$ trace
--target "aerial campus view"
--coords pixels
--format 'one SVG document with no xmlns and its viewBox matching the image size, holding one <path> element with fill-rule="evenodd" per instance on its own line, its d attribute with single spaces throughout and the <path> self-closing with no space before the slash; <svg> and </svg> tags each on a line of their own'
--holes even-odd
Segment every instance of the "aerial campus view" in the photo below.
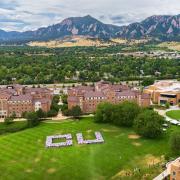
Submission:
<svg viewBox="0 0 180 180">
<path fill-rule="evenodd" d="M 180 10 L 180 0 L 168 0 L 164 1 L 158 0 L 125 0 L 82 0 L 77 1 L 69 0 L 41 0 L 37 1 L 33 0 L 26 1 L 18 0 L 0 0 L 0 7 L 0 139 L 0 180 L 134 180 L 180 180 Z"/>
</svg>

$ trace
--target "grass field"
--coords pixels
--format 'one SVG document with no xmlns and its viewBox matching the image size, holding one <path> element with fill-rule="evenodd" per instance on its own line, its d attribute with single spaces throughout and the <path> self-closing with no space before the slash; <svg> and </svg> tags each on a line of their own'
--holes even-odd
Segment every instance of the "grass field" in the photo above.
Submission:
<svg viewBox="0 0 180 180">
<path fill-rule="evenodd" d="M 47 123 L 43 122 L 37 127 L 10 134 L 0 135 L 0 180 L 11 180 L 15 179 L 22 180 L 56 180 L 60 179 L 65 180 L 93 180 L 116 179 L 151 179 L 161 171 L 161 166 L 154 166 L 152 165 L 163 161 L 163 156 L 168 150 L 168 144 L 169 134 L 178 127 L 172 127 L 162 139 L 153 140 L 149 140 L 138 137 L 133 131 L 132 129 L 120 128 L 106 124 L 95 124 L 91 118 L 85 118 L 80 121 L 70 121 L 51 123 Z M 45 140 L 47 135 L 63 134 L 65 133 L 72 133 L 74 140 L 74 145 L 70 147 L 55 149 L 45 149 Z M 94 131 L 100 131 L 104 137 L 105 143 L 103 144 L 87 145 L 77 145 L 75 134 L 79 132 L 83 133 L 85 137 L 93 137 Z M 134 168 L 140 168 L 140 170 L 133 175 L 132 173 Z M 129 177 L 125 177 L 128 173 Z"/>
<path fill-rule="evenodd" d="M 168 111 L 166 114 L 167 116 L 173 119 L 180 120 L 180 110 L 171 110 L 173 111 Z"/>
</svg>

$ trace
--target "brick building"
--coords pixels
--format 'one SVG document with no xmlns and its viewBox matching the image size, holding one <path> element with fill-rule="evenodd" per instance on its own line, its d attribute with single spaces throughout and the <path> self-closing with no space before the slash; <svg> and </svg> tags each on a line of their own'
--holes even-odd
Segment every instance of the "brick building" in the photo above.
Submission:
<svg viewBox="0 0 180 180">
<path fill-rule="evenodd" d="M 16 115 L 16 117 L 21 117 L 24 111 L 25 112 L 36 111 L 40 109 L 41 109 L 46 112 L 50 110 L 51 103 L 52 99 L 52 95 L 51 91 L 46 88 L 30 88 L 20 85 L 12 85 L 2 88 L 0 88 L 0 117 L 6 117 L 10 116 L 15 113 Z"/>
<path fill-rule="evenodd" d="M 97 105 L 103 102 L 111 102 L 109 103 L 117 104 L 124 101 L 131 101 L 135 102 L 141 106 L 142 106 L 146 107 L 150 105 L 150 96 L 147 94 L 140 93 L 139 91 L 135 91 L 131 89 L 126 85 L 122 85 L 118 84 L 114 85 L 108 82 L 101 81 L 97 83 L 96 82 L 95 86 L 80 86 L 72 88 L 68 90 L 68 108 L 70 109 L 75 106 L 78 105 L 82 109 L 83 113 L 91 113 L 96 111 Z"/>
</svg>

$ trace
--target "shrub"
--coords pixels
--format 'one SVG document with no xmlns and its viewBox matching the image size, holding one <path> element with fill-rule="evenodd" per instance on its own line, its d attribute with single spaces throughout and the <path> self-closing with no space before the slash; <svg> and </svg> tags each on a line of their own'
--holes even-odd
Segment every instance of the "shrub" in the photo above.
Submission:
<svg viewBox="0 0 180 180">
<path fill-rule="evenodd" d="M 166 102 L 165 106 L 168 110 L 170 107 L 170 106 L 169 102 Z"/>
<path fill-rule="evenodd" d="M 68 115 L 73 117 L 74 118 L 79 118 L 82 114 L 81 108 L 78 106 L 74 106 L 73 108 L 69 110 Z"/>
<path fill-rule="evenodd" d="M 148 86 L 154 84 L 155 80 L 154 78 L 145 78 L 142 82 L 143 87 L 144 86 Z"/>
<path fill-rule="evenodd" d="M 162 126 L 164 122 L 164 118 L 157 113 L 151 110 L 146 110 L 144 111 L 138 115 L 136 119 L 135 118 L 134 127 L 136 132 L 141 135 L 148 138 L 155 138 L 159 137 L 162 133 Z"/>
<path fill-rule="evenodd" d="M 29 128 L 37 126 L 39 123 L 40 122 L 38 116 L 36 112 L 29 112 L 27 113 L 26 114 L 26 118 L 28 123 L 28 127 L 31 127 Z"/>
<path fill-rule="evenodd" d="M 42 109 L 38 109 L 40 110 L 36 111 L 36 113 L 39 119 L 46 118 L 47 116 L 46 111 L 45 113 Z"/>
<path fill-rule="evenodd" d="M 114 105 L 113 105 L 109 103 L 102 103 L 98 105 L 95 115 L 94 120 L 95 118 L 95 122 L 102 123 L 108 123 L 113 121 L 113 117 L 112 117 L 114 109 Z"/>
<path fill-rule="evenodd" d="M 132 102 L 131 102 L 126 101 L 118 105 L 115 105 L 115 109 L 113 115 L 113 120 L 114 124 L 119 125 L 117 126 L 122 126 L 129 127 L 133 126 L 134 121 L 137 116 L 140 112 L 140 108 L 136 103 Z"/>
<path fill-rule="evenodd" d="M 58 112 L 56 110 L 52 109 L 48 111 L 47 114 L 48 117 L 54 117 L 58 115 Z"/>
<path fill-rule="evenodd" d="M 180 155 L 180 132 L 175 132 L 171 135 L 170 142 L 170 147 L 173 154 Z"/>
<path fill-rule="evenodd" d="M 11 124 L 11 122 L 12 124 L 14 119 L 11 117 L 7 117 L 4 119 L 4 123 L 7 125 Z"/>
</svg>

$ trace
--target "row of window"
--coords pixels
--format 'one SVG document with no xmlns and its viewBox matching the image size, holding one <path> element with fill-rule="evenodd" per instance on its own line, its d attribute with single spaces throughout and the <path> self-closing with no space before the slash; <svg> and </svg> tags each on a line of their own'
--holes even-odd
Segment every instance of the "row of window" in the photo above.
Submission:
<svg viewBox="0 0 180 180">
<path fill-rule="evenodd" d="M 134 96 L 118 96 L 118 99 L 134 99 L 136 97 Z"/>
<path fill-rule="evenodd" d="M 10 101 L 7 103 L 12 104 L 17 104 L 19 103 L 24 104 L 28 104 L 32 102 L 30 101 Z"/>
<path fill-rule="evenodd" d="M 91 97 L 87 98 L 84 99 L 88 100 L 99 100 L 108 99 L 105 97 Z"/>
</svg>

